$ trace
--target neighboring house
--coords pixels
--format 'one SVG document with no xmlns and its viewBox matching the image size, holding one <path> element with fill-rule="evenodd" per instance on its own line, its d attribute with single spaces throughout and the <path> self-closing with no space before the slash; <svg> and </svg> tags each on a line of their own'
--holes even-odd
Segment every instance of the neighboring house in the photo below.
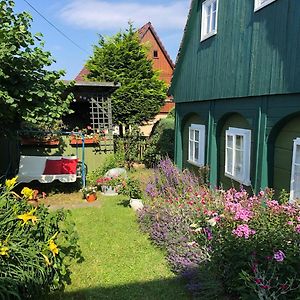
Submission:
<svg viewBox="0 0 300 300">
<path fill-rule="evenodd" d="M 161 80 L 165 81 L 169 87 L 173 73 L 174 65 L 171 59 L 161 41 L 150 21 L 148 23 L 141 27 L 138 31 L 140 42 L 149 45 L 149 52 L 148 57 L 153 63 L 153 69 L 160 72 L 159 77 Z M 150 134 L 153 126 L 157 121 L 161 119 L 166 117 L 169 112 L 174 108 L 174 104 L 170 98 L 167 98 L 165 104 L 162 108 L 159 114 L 152 120 L 143 126 L 141 126 L 141 130 L 145 136 Z M 89 72 L 85 66 L 76 77 L 74 81 L 79 82 L 84 81 Z"/>
<path fill-rule="evenodd" d="M 300 0 L 212 0 L 200 1 L 192 0 L 191 7 L 170 90 L 176 104 L 176 162 L 179 167 L 198 168 L 204 165 L 210 165 L 210 183 L 214 186 L 229 187 L 243 185 L 257 192 L 262 188 L 271 187 L 279 191 L 283 189 L 290 192 L 291 201 L 300 197 Z"/>
</svg>

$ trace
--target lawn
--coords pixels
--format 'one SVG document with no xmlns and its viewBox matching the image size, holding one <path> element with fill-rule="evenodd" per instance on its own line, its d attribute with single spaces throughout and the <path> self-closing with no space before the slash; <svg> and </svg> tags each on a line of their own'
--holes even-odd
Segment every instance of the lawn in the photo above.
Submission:
<svg viewBox="0 0 300 300">
<path fill-rule="evenodd" d="M 80 244 L 84 258 L 82 263 L 72 265 L 72 283 L 67 286 L 64 293 L 50 295 L 50 299 L 93 299 L 133 299 L 189 299 L 185 291 L 184 284 L 169 269 L 163 252 L 152 245 L 147 236 L 139 231 L 134 212 L 128 207 L 124 206 L 126 202 L 124 196 L 108 197 L 103 197 L 98 200 L 102 204 L 98 207 L 88 207 L 72 209 L 72 213 L 80 238 Z"/>
</svg>

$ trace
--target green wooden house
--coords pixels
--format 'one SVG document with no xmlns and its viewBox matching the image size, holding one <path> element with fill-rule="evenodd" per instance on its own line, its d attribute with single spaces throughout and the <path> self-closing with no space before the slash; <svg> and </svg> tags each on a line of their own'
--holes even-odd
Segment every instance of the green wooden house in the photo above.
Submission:
<svg viewBox="0 0 300 300">
<path fill-rule="evenodd" d="M 179 167 L 195 169 L 207 164 L 210 168 L 209 177 L 212 185 L 227 187 L 243 185 L 257 192 L 262 188 L 271 187 L 279 191 L 283 189 L 290 192 L 291 200 L 300 198 L 300 0 L 192 0 L 191 6 L 170 90 L 176 104 L 176 162 Z"/>
</svg>

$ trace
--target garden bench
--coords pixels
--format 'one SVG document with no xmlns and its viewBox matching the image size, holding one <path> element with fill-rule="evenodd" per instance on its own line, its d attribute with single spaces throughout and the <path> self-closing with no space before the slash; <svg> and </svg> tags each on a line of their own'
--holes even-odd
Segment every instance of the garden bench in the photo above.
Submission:
<svg viewBox="0 0 300 300">
<path fill-rule="evenodd" d="M 75 182 L 77 178 L 81 176 L 80 172 L 81 168 L 76 156 L 27 156 L 21 155 L 20 160 L 18 176 L 18 182 L 27 183 L 36 180 L 42 183 L 50 183 L 54 181 L 54 180 L 58 180 L 63 183 L 68 183 Z M 64 168 L 61 167 L 64 166 Z"/>
</svg>

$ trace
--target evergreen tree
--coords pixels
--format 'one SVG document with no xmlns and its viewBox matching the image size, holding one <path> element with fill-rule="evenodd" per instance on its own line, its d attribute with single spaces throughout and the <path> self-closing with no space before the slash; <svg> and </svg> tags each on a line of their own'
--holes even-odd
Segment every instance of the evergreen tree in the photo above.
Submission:
<svg viewBox="0 0 300 300">
<path fill-rule="evenodd" d="M 87 67 L 90 72 L 87 79 L 98 81 L 106 81 L 120 83 L 121 87 L 112 95 L 112 105 L 113 117 L 115 124 L 124 125 L 140 124 L 151 119 L 158 113 L 166 98 L 166 84 L 158 78 L 158 73 L 152 70 L 152 61 L 147 59 L 148 48 L 140 43 L 139 37 L 136 31 L 130 23 L 129 28 L 124 32 L 120 32 L 113 36 L 105 38 L 101 35 L 97 46 L 94 46 L 94 51 L 93 55 L 87 63 Z"/>
<path fill-rule="evenodd" d="M 64 71 L 51 71 L 47 69 L 54 61 L 49 52 L 43 50 L 43 42 L 41 42 L 41 34 L 34 35 L 29 31 L 32 19 L 28 13 L 24 12 L 18 14 L 13 11 L 14 5 L 14 1 L 4 0 L 0 0 L 0 108 L 0 129 L 1 133 L 18 130 L 23 122 L 32 124 L 38 127 L 49 127 L 69 111 L 69 104 L 72 99 L 71 95 L 62 97 L 66 89 L 66 85 L 59 79 L 64 75 Z"/>
</svg>

